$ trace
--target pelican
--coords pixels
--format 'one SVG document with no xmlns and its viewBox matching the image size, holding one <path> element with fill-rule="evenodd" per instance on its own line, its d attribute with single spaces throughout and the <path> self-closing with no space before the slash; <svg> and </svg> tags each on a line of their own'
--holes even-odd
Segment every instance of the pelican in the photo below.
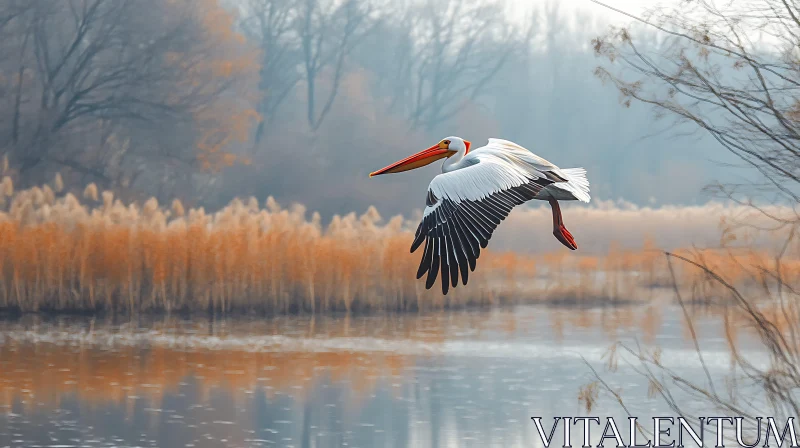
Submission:
<svg viewBox="0 0 800 448">
<path fill-rule="evenodd" d="M 454 288 L 458 285 L 459 271 L 464 285 L 468 282 L 469 272 L 474 270 L 481 248 L 486 248 L 494 230 L 508 215 L 514 207 L 533 199 L 548 201 L 552 209 L 554 237 L 572 251 L 578 248 L 574 238 L 564 225 L 558 201 L 578 200 L 586 203 L 590 202 L 589 185 L 585 168 L 562 169 L 515 143 L 502 139 L 490 138 L 486 146 L 471 150 L 471 142 L 455 136 L 451 136 L 428 148 L 377 171 L 370 173 L 370 177 L 391 173 L 397 173 L 422 167 L 443 158 L 442 173 L 434 177 L 428 188 L 423 218 L 418 227 L 411 248 L 412 254 L 425 242 L 424 252 L 417 272 L 417 280 L 427 273 L 426 290 L 433 286 L 441 269 L 442 294 L 447 295 L 450 284 Z"/>
</svg>

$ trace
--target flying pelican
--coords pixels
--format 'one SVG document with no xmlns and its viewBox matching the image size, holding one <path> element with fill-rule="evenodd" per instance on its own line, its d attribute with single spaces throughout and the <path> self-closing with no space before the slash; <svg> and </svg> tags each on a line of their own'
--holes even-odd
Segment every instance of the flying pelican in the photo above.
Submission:
<svg viewBox="0 0 800 448">
<path fill-rule="evenodd" d="M 481 248 L 486 248 L 493 231 L 515 206 L 533 199 L 548 201 L 553 212 L 553 235 L 570 250 L 577 250 L 577 243 L 564 225 L 558 200 L 577 200 L 588 203 L 590 199 L 588 179 L 584 168 L 562 169 L 515 143 L 506 140 L 490 138 L 486 146 L 470 150 L 471 142 L 452 135 L 427 149 L 369 174 L 370 178 L 382 174 L 403 172 L 421 167 L 443 158 L 442 174 L 435 176 L 428 188 L 424 213 L 411 247 L 412 254 L 425 242 L 424 252 L 417 273 L 417 280 L 427 273 L 426 288 L 431 289 L 441 268 L 442 293 L 446 295 L 450 285 L 456 288 L 460 271 L 463 284 L 467 284 L 469 272 L 474 270 Z"/>
</svg>

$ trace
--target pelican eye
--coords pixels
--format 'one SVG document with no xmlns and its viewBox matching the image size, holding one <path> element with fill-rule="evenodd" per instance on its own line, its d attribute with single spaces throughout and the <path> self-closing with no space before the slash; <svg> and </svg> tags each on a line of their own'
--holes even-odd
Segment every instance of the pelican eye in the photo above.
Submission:
<svg viewBox="0 0 800 448">
<path fill-rule="evenodd" d="M 451 143 L 450 140 L 445 140 L 442 142 L 446 145 L 449 145 Z"/>
</svg>

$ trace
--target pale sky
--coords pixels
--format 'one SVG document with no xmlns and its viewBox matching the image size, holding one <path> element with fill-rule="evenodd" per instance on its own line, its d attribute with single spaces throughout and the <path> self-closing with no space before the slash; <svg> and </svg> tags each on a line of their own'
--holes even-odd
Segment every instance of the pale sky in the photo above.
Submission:
<svg viewBox="0 0 800 448">
<path fill-rule="evenodd" d="M 607 17 L 609 21 L 624 23 L 630 22 L 632 19 L 610 10 L 594 3 L 588 0 L 561 0 L 562 7 L 579 9 Z M 635 15 L 639 15 L 647 9 L 660 5 L 667 5 L 675 1 L 655 0 L 599 0 L 610 6 Z"/>
<path fill-rule="evenodd" d="M 606 17 L 610 21 L 618 23 L 626 23 L 632 20 L 627 17 L 596 4 L 588 0 L 560 0 L 559 3 L 564 10 L 579 10 Z M 598 0 L 608 5 L 632 14 L 639 15 L 646 9 L 651 8 L 660 4 L 663 5 L 674 3 L 674 1 L 660 0 Z M 527 3 L 543 3 L 547 0 L 515 0 Z"/>
<path fill-rule="evenodd" d="M 601 27 L 610 24 L 620 26 L 633 23 L 634 19 L 599 5 L 589 0 L 509 0 L 514 4 L 526 9 L 532 6 L 545 4 L 549 2 L 557 2 L 562 13 L 568 17 L 580 12 L 596 17 Z M 658 6 L 673 7 L 678 4 L 680 0 L 597 0 L 613 8 L 641 17 L 644 12 Z M 779 41 L 769 34 L 751 29 L 750 38 L 770 46 Z M 585 27 L 593 25 L 581 23 L 577 26 Z M 732 4 L 726 4 L 725 10 L 729 10 Z"/>
<path fill-rule="evenodd" d="M 610 23 L 621 25 L 633 21 L 628 17 L 610 10 L 594 3 L 588 0 L 549 0 L 558 2 L 561 8 L 565 13 L 581 11 L 604 18 Z M 639 15 L 646 10 L 655 6 L 662 5 L 668 5 L 676 3 L 676 0 L 598 0 L 613 7 L 635 15 Z M 548 0 L 511 0 L 525 9 L 531 5 L 542 4 L 546 3 Z"/>
</svg>

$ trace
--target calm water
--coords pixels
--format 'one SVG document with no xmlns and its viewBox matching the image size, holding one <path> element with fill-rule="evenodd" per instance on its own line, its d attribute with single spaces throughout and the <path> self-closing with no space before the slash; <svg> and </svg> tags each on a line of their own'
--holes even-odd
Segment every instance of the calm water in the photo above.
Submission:
<svg viewBox="0 0 800 448">
<path fill-rule="evenodd" d="M 0 323 L 0 447 L 78 446 L 241 447 L 275 446 L 288 447 L 483 447 L 542 446 L 530 416 L 542 416 L 549 429 L 553 416 L 584 415 L 577 398 L 579 388 L 593 379 L 584 360 L 596 367 L 613 388 L 621 387 L 636 416 L 672 415 L 658 399 L 647 399 L 647 383 L 622 361 L 617 372 L 604 372 L 604 354 L 613 341 L 619 339 L 661 346 L 663 363 L 691 378 L 701 373 L 679 309 L 644 306 L 593 310 L 539 307 L 384 317 L 206 319 L 152 318 L 121 322 L 71 318 L 50 319 L 29 317 Z M 705 358 L 714 377 L 729 373 L 730 359 L 718 317 L 697 318 Z M 617 404 L 602 398 L 590 415 L 626 418 Z M 579 447 L 582 432 L 576 429 L 573 439 Z M 761 355 L 753 345 L 753 357 Z"/>
</svg>

